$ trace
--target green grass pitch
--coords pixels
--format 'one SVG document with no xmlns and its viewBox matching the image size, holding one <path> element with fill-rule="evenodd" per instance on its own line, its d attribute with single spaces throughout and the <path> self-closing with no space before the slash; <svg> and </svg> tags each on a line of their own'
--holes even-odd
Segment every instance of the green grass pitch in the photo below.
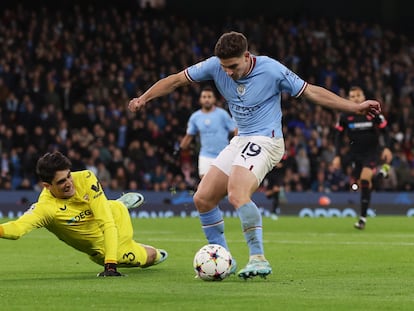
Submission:
<svg viewBox="0 0 414 311">
<path fill-rule="evenodd" d="M 206 243 L 197 218 L 144 219 L 133 219 L 135 237 L 138 241 L 168 250 L 170 258 L 163 264 L 145 269 L 119 269 L 128 276 L 120 278 L 97 278 L 96 274 L 103 269 L 90 261 L 87 256 L 70 248 L 44 229 L 36 230 L 17 241 L 0 240 L 0 310 L 71 310 L 174 310 L 316 310 L 354 311 L 359 310 L 414 310 L 414 237 L 413 222 L 412 218 L 395 216 L 370 218 L 365 231 L 357 231 L 352 227 L 354 218 L 303 218 L 282 216 L 278 221 L 264 218 L 264 239 L 266 256 L 273 266 L 273 274 L 266 279 L 259 278 L 245 281 L 233 275 L 221 282 L 207 282 L 194 278 L 192 263 L 194 253 Z M 226 236 L 233 255 L 241 268 L 247 262 L 248 253 L 238 218 L 225 218 Z"/>
</svg>

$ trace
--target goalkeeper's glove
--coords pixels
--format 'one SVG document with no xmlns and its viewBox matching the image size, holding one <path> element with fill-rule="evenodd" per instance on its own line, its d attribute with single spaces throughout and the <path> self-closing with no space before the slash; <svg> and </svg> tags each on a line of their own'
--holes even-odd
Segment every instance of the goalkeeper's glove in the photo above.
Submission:
<svg viewBox="0 0 414 311">
<path fill-rule="evenodd" d="M 119 272 L 117 270 L 117 264 L 115 263 L 106 263 L 104 266 L 104 271 L 98 274 L 97 276 L 100 277 L 107 277 L 120 276 L 124 276 Z"/>
</svg>

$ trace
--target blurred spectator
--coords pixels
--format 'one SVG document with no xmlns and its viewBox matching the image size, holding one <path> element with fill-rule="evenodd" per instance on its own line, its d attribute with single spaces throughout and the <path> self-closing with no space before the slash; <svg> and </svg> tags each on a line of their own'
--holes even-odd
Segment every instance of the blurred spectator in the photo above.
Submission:
<svg viewBox="0 0 414 311">
<path fill-rule="evenodd" d="M 350 188 L 350 178 L 344 174 L 340 166 L 338 167 L 331 162 L 327 165 L 327 170 L 325 171 L 325 175 L 328 186 L 331 192 L 348 191 Z"/>
<path fill-rule="evenodd" d="M 403 186 L 402 190 L 412 192 L 414 189 L 414 169 L 412 166 L 409 171 L 409 175 L 407 177 L 404 181 L 402 185 Z"/>
<path fill-rule="evenodd" d="M 117 173 L 119 168 L 124 167 L 124 158 L 121 149 L 117 148 L 114 148 L 112 153 L 112 157 L 108 164 L 107 165 L 109 171 L 111 175 L 111 176 L 115 176 Z"/>
<path fill-rule="evenodd" d="M 32 183 L 29 179 L 25 177 L 26 178 L 21 179 L 21 181 L 19 185 L 17 186 L 16 190 L 34 190 Z"/>
<path fill-rule="evenodd" d="M 109 171 L 107 169 L 103 161 L 97 159 L 96 164 L 97 171 L 96 175 L 101 184 L 104 189 L 108 189 L 110 185 L 111 181 L 111 175 Z"/>
<path fill-rule="evenodd" d="M 15 148 L 14 147 L 11 151 L 8 164 L 9 162 L 10 173 L 11 177 L 12 189 L 17 189 L 17 188 L 21 183 L 23 177 L 22 172 L 22 168 L 21 161 L 18 155 L 17 149 Z"/>
<path fill-rule="evenodd" d="M 116 170 L 111 179 L 111 189 L 114 190 L 118 190 L 122 191 L 126 189 L 128 189 L 128 184 L 129 182 L 126 170 L 127 169 L 123 166 L 118 166 L 116 169 Z"/>
<path fill-rule="evenodd" d="M 161 191 L 163 187 L 163 183 L 164 183 L 166 179 L 165 170 L 162 165 L 158 164 L 157 164 L 154 171 L 151 176 L 151 182 L 153 185 L 153 190 L 156 191 Z"/>
<path fill-rule="evenodd" d="M 312 181 L 311 188 L 312 191 L 315 192 L 319 192 L 323 193 L 330 192 L 330 185 L 328 180 L 326 180 L 325 173 L 324 169 L 319 169 L 317 172 L 316 179 Z"/>
</svg>

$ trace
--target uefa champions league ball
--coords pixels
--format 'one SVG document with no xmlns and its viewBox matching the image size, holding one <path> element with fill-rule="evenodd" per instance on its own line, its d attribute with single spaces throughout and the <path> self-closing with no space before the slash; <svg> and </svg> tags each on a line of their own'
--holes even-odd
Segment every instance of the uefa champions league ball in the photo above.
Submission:
<svg viewBox="0 0 414 311">
<path fill-rule="evenodd" d="M 220 281 L 226 278 L 230 273 L 231 266 L 232 262 L 232 257 L 229 251 L 226 250 L 223 246 L 215 244 L 207 244 L 197 251 L 194 257 L 193 266 L 198 278 L 207 281 Z"/>
</svg>

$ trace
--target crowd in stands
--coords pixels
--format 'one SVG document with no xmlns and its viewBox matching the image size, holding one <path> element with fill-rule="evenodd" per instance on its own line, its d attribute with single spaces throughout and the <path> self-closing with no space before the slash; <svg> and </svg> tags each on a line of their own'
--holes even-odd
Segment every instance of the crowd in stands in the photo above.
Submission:
<svg viewBox="0 0 414 311">
<path fill-rule="evenodd" d="M 136 8 L 132 10 L 74 5 L 70 11 L 41 7 L 30 9 L 17 5 L 0 11 L 0 145 L 1 161 L 0 190 L 41 189 L 34 169 L 38 157 L 47 151 L 60 150 L 71 158 L 74 170 L 86 168 L 95 172 L 105 188 L 116 190 L 144 190 L 163 191 L 193 189 L 197 186 L 197 145 L 177 157 L 173 156 L 174 147 L 185 133 L 187 121 L 191 113 L 198 108 L 199 84 L 177 90 L 169 96 L 150 103 L 144 112 L 133 114 L 127 110 L 128 101 L 145 90 L 155 81 L 212 55 L 215 42 L 222 32 L 232 30 L 244 32 L 251 44 L 249 48 L 252 53 L 273 56 L 308 81 L 325 87 L 345 97 L 350 85 L 360 85 L 368 98 L 375 98 L 382 103 L 383 113 L 388 120 L 393 153 L 392 170 L 381 191 L 408 191 L 414 188 L 414 42 L 407 34 L 396 33 L 378 24 L 336 19 L 296 19 L 280 17 L 228 18 L 213 23 L 197 18 L 179 17 L 168 12 L 157 12 Z M 349 191 L 352 181 L 349 165 L 335 171 L 331 163 L 335 155 L 334 130 L 337 114 L 301 99 L 295 99 L 283 94 L 284 128 L 287 152 L 283 172 L 284 191 Z M 344 146 L 340 154 L 345 157 L 348 149 Z M 226 104 L 221 98 L 219 105 L 227 109 Z"/>
</svg>

